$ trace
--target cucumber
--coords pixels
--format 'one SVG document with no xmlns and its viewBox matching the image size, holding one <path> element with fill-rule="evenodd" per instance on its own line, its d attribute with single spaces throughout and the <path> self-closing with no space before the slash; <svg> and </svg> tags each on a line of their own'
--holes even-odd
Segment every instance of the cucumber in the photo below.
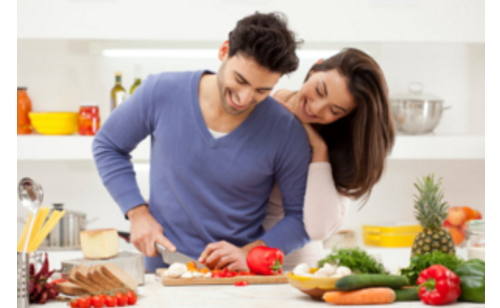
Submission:
<svg viewBox="0 0 500 308">
<path fill-rule="evenodd" d="M 396 301 L 419 301 L 420 299 L 418 295 L 418 291 L 417 287 L 409 287 L 411 288 L 407 288 L 399 289 L 395 290 L 396 297 Z"/>
<path fill-rule="evenodd" d="M 343 291 L 348 291 L 371 287 L 388 287 L 394 289 L 398 289 L 409 284 L 408 279 L 403 276 L 390 275 L 384 274 L 356 274 L 342 277 L 337 281 L 335 285 L 336 289 Z"/>
</svg>

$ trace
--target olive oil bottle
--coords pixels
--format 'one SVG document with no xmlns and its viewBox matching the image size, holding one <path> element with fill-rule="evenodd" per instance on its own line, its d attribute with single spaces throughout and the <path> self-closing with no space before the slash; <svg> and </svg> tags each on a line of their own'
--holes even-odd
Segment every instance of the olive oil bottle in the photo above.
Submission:
<svg viewBox="0 0 500 308">
<path fill-rule="evenodd" d="M 141 77 L 140 79 L 141 73 L 141 67 L 138 65 L 136 65 L 134 71 L 134 82 L 132 86 L 130 87 L 129 94 L 132 95 L 135 90 L 141 83 Z"/>
<path fill-rule="evenodd" d="M 124 88 L 121 83 L 121 72 L 115 72 L 115 86 L 112 88 L 111 93 L 111 111 L 112 111 L 127 98 L 127 94 L 125 89 Z"/>
</svg>

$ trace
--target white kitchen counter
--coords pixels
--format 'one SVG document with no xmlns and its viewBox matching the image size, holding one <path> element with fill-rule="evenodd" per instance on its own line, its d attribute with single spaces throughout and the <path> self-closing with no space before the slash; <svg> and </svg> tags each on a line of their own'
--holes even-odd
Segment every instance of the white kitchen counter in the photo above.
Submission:
<svg viewBox="0 0 500 308">
<path fill-rule="evenodd" d="M 162 286 L 159 278 L 149 273 L 146 277 L 146 284 L 138 289 L 139 296 L 138 301 L 134 307 L 163 308 L 193 307 L 216 308 L 232 308 L 236 307 L 241 308 L 247 308 L 306 307 L 327 307 L 330 305 L 322 301 L 315 301 L 298 290 L 287 284 L 259 285 L 251 285 L 244 287 L 236 287 L 232 285 L 216 286 Z M 430 307 L 419 302 L 400 302 L 391 304 L 373 306 L 382 308 L 387 307 L 402 307 L 409 308 Z M 65 302 L 56 302 L 52 301 L 42 305 L 32 305 L 29 307 L 64 308 L 68 307 Z M 445 307 L 455 307 L 468 308 L 485 307 L 485 304 L 459 303 L 455 303 Z M 355 306 L 348 307 L 366 307 L 368 306 Z"/>
<path fill-rule="evenodd" d="M 152 308 L 159 307 L 215 307 L 220 308 L 229 307 L 234 308 L 257 307 L 313 307 L 328 306 L 326 302 L 316 301 L 287 284 L 259 285 L 251 285 L 244 287 L 236 287 L 232 285 L 222 286 L 162 286 L 161 281 L 152 274 L 147 274 L 145 285 L 138 288 L 139 300 L 135 306 Z M 362 248 L 381 261 L 391 273 L 396 273 L 399 268 L 409 266 L 410 248 L 382 248 L 363 246 Z M 48 251 L 51 269 L 60 269 L 61 261 L 84 257 L 79 249 L 74 251 Z M 379 305 L 375 307 L 403 307 L 407 308 L 430 307 L 418 302 L 399 302 L 388 305 Z M 65 302 L 58 302 L 52 301 L 43 305 L 33 305 L 29 307 L 64 308 L 68 307 Z M 449 307 L 473 308 L 478 307 L 485 307 L 485 304 L 455 303 Z M 464 249 L 457 249 L 457 255 L 465 259 L 465 253 Z M 330 252 L 325 249 L 325 255 Z M 133 251 L 133 247 L 127 250 Z M 352 307 L 362 307 L 360 306 L 348 306 Z"/>
</svg>

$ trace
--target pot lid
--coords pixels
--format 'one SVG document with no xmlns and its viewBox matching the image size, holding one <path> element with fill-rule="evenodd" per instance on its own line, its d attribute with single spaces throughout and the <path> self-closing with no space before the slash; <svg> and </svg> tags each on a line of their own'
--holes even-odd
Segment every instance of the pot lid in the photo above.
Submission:
<svg viewBox="0 0 500 308">
<path fill-rule="evenodd" d="M 84 217 L 86 217 L 86 214 L 82 212 L 76 211 L 66 210 L 66 215 L 76 215 Z M 64 204 L 62 203 L 53 203 L 53 209 L 56 210 L 60 211 L 65 210 L 64 208 Z"/>
<path fill-rule="evenodd" d="M 394 95 L 391 95 L 391 100 L 408 100 L 429 101 L 436 101 L 440 102 L 444 101 L 440 98 L 431 94 L 423 92 L 423 84 L 419 82 L 411 82 L 408 87 L 409 91 L 408 93 L 398 93 Z"/>
</svg>

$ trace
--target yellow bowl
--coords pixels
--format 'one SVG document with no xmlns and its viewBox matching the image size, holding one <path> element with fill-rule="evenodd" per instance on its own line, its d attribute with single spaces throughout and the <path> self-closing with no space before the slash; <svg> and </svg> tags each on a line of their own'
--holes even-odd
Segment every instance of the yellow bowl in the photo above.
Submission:
<svg viewBox="0 0 500 308">
<path fill-rule="evenodd" d="M 341 278 L 337 277 L 312 277 L 298 276 L 293 274 L 293 272 L 287 273 L 288 280 L 291 285 L 304 293 L 308 295 L 315 300 L 322 300 L 322 297 L 325 292 L 336 290 L 335 283 Z M 318 270 L 317 268 L 313 268 L 309 270 L 311 274 L 312 274 Z"/>
<path fill-rule="evenodd" d="M 383 225 L 363 225 L 363 237 L 365 245 L 396 248 L 399 247 L 411 247 L 417 234 L 422 231 L 422 227 L 420 225 L 400 224 L 402 225 L 394 224 L 387 224 Z"/>
<path fill-rule="evenodd" d="M 40 134 L 49 135 L 71 135 L 75 133 L 78 129 L 78 113 L 74 112 L 30 112 L 29 117 L 32 125 Z"/>
</svg>

